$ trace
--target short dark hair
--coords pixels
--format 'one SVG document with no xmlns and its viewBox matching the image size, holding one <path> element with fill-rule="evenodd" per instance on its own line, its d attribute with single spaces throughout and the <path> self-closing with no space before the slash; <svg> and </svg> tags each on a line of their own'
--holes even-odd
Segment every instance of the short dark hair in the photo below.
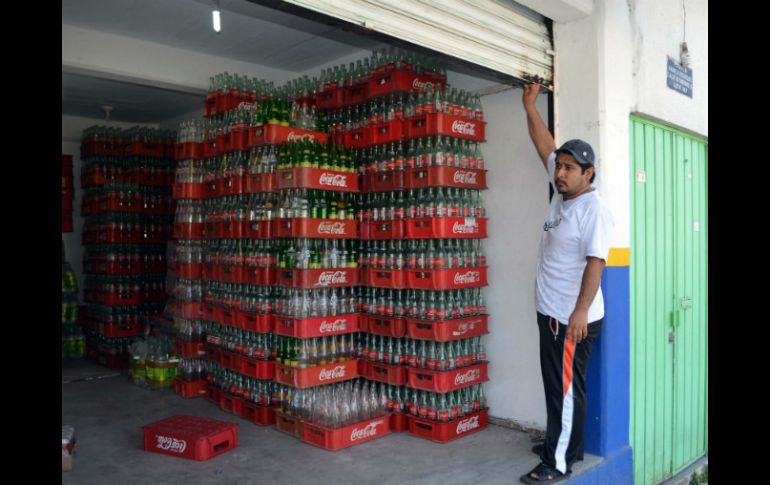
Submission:
<svg viewBox="0 0 770 485">
<path fill-rule="evenodd" d="M 592 167 L 594 168 L 594 172 L 589 182 L 591 184 L 593 184 L 594 180 L 595 180 L 596 174 L 595 166 L 592 164 L 582 164 L 578 162 L 578 164 L 581 168 L 581 173 L 585 173 L 585 172 L 588 168 Z"/>
</svg>

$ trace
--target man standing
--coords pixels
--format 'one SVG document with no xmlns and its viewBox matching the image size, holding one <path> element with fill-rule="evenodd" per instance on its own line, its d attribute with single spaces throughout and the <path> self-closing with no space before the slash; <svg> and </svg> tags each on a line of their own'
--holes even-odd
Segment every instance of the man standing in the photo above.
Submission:
<svg viewBox="0 0 770 485">
<path fill-rule="evenodd" d="M 554 140 L 534 104 L 541 86 L 535 84 L 524 85 L 523 103 L 526 113 L 530 136 L 548 173 L 549 179 L 555 191 L 543 228 L 538 257 L 536 283 L 536 307 L 540 338 L 540 362 L 545 391 L 547 414 L 546 440 L 540 452 L 541 463 L 520 479 L 525 483 L 553 483 L 568 478 L 573 462 L 583 458 L 583 427 L 586 411 L 585 374 L 593 343 L 600 331 L 604 313 L 604 303 L 600 287 L 601 277 L 608 255 L 613 222 L 610 212 L 591 185 L 595 179 L 594 152 L 590 145 L 582 140 L 569 140 L 557 150 Z"/>
</svg>

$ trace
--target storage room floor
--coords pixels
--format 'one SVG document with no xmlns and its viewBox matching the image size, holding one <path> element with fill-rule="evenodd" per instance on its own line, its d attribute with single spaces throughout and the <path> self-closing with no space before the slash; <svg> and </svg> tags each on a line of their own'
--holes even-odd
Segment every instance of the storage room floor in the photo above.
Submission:
<svg viewBox="0 0 770 485">
<path fill-rule="evenodd" d="M 533 442 L 527 433 L 491 424 L 484 430 L 445 444 L 434 443 L 402 432 L 338 451 L 327 451 L 305 443 L 276 430 L 274 426 L 259 426 L 224 412 L 203 398 L 184 399 L 170 390 L 153 391 L 140 388 L 129 381 L 126 372 L 105 368 L 84 359 L 62 362 L 62 424 L 74 425 L 77 442 L 72 471 L 62 473 L 62 484 L 184 484 L 189 485 L 213 483 L 222 484 L 370 484 L 395 483 L 451 485 L 520 483 L 518 478 L 538 463 L 538 457 L 531 452 Z M 193 415 L 238 423 L 239 447 L 206 461 L 193 461 L 144 451 L 142 426 L 177 414 Z M 573 478 L 602 461 L 600 457 L 586 454 L 586 460 L 573 466 Z"/>
</svg>

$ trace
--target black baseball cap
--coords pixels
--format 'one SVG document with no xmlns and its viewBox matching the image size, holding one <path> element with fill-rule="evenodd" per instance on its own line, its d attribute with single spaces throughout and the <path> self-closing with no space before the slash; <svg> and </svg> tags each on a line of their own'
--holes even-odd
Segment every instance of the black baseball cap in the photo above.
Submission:
<svg viewBox="0 0 770 485">
<path fill-rule="evenodd" d="M 593 166 L 595 162 L 595 156 L 591 145 L 584 141 L 579 139 L 573 139 L 566 142 L 554 152 L 558 155 L 560 153 L 566 153 L 572 155 L 579 164 Z"/>
</svg>

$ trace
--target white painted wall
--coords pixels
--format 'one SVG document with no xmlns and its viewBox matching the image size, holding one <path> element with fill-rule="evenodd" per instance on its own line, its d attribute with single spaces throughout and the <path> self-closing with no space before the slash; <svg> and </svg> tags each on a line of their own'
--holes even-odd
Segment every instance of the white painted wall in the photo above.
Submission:
<svg viewBox="0 0 770 485">
<path fill-rule="evenodd" d="M 489 264 L 488 279 L 489 285 L 485 290 L 490 320 L 490 335 L 485 338 L 490 365 L 489 370 L 490 381 L 486 387 L 492 416 L 510 419 L 527 426 L 544 429 L 546 420 L 544 394 L 539 363 L 539 339 L 536 321 L 534 294 L 536 262 L 543 221 L 548 207 L 548 177 L 529 137 L 524 110 L 521 101 L 522 90 L 516 89 L 482 97 L 482 102 L 485 114 L 487 143 L 483 145 L 489 190 L 483 193 L 489 219 L 488 225 L 489 237 L 484 244 Z M 547 102 L 545 97 L 540 97 L 537 105 L 543 117 L 547 118 Z"/>
<path fill-rule="evenodd" d="M 72 155 L 73 161 L 73 173 L 75 192 L 72 215 L 73 221 L 73 232 L 67 233 L 62 233 L 62 239 L 65 245 L 66 258 L 70 263 L 76 275 L 79 292 L 79 303 L 83 305 L 83 287 L 85 282 L 83 272 L 83 257 L 84 249 L 82 245 L 82 233 L 84 222 L 80 211 L 83 192 L 80 183 L 80 178 L 83 162 L 80 157 L 80 148 L 82 131 L 90 126 L 97 125 L 125 128 L 129 128 L 137 125 L 158 128 L 157 124 L 126 123 L 113 121 L 107 122 L 101 119 L 95 119 L 62 115 L 62 154 Z"/>
</svg>

